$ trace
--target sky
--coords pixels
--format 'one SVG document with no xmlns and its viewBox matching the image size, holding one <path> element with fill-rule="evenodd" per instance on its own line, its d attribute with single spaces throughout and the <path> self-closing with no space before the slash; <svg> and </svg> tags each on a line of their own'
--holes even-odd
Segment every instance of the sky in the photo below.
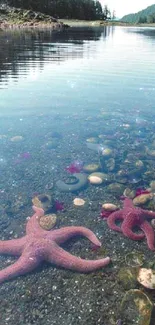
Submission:
<svg viewBox="0 0 155 325">
<path fill-rule="evenodd" d="M 100 0 L 100 1 L 103 6 L 106 4 L 107 4 L 111 11 L 115 10 L 116 12 L 116 17 L 120 18 L 125 15 L 130 13 L 134 13 L 146 8 L 147 7 L 153 4 L 155 4 L 155 0 L 154 1 L 152 0 Z"/>
</svg>

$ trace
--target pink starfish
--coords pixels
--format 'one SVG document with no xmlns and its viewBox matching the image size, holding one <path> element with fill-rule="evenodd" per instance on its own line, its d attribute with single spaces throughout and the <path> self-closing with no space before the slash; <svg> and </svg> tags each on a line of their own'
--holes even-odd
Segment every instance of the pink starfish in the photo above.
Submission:
<svg viewBox="0 0 155 325">
<path fill-rule="evenodd" d="M 133 240 L 140 240 L 144 238 L 146 236 L 148 246 L 151 250 L 155 250 L 154 243 L 154 231 L 152 227 L 148 221 L 147 222 L 146 217 L 151 218 L 155 218 L 155 212 L 138 208 L 136 208 L 133 204 L 132 200 L 128 198 L 125 198 L 123 206 L 123 209 L 111 213 L 107 220 L 108 226 L 112 229 L 119 232 L 123 232 L 123 234 Z M 143 232 L 144 233 L 137 234 L 132 231 L 133 227 L 138 225 Z M 120 227 L 115 224 L 116 219 L 117 220 L 122 220 L 122 223 Z"/>
<path fill-rule="evenodd" d="M 84 227 L 66 227 L 50 231 L 43 230 L 40 226 L 38 221 L 41 216 L 44 215 L 44 210 L 40 208 L 33 206 L 34 214 L 33 216 L 29 218 L 26 228 L 26 235 L 22 238 L 4 241 L 0 241 L 0 253 L 4 254 L 15 255 L 20 255 L 19 259 L 15 263 L 0 271 L 0 284 L 4 281 L 29 272 L 33 270 L 44 260 L 62 267 L 73 270 L 83 272 L 88 272 L 93 271 L 107 265 L 110 261 L 109 256 L 103 259 L 93 260 L 85 260 L 78 257 L 74 256 L 62 249 L 59 245 L 63 243 L 72 237 L 77 235 L 81 235 L 86 237 L 95 245 L 100 247 L 101 244 L 95 235 L 92 231 Z"/>
</svg>

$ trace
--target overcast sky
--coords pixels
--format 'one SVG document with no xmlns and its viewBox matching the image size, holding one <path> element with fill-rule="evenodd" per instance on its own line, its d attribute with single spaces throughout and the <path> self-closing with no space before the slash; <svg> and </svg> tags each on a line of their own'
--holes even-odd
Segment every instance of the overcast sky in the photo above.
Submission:
<svg viewBox="0 0 155 325">
<path fill-rule="evenodd" d="M 134 13 L 146 8 L 147 7 L 153 4 L 155 4 L 155 0 L 154 1 L 152 0 L 100 0 L 100 1 L 102 4 L 103 5 L 107 4 L 110 9 L 110 10 L 114 10 L 116 11 L 116 15 L 119 19 L 120 18 L 125 15 L 130 13 Z"/>
</svg>

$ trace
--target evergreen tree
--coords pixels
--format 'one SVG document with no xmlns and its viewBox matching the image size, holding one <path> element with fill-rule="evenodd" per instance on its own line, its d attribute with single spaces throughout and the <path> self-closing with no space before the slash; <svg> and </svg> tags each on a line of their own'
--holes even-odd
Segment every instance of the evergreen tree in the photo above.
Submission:
<svg viewBox="0 0 155 325">
<path fill-rule="evenodd" d="M 105 5 L 103 9 L 103 19 L 108 20 L 106 19 L 111 19 L 111 13 L 107 5 Z"/>
<path fill-rule="evenodd" d="M 147 17 L 147 23 L 155 23 L 155 13 L 153 14 L 152 14 L 148 16 Z"/>
<path fill-rule="evenodd" d="M 116 18 L 116 14 L 115 10 L 113 10 L 112 15 L 112 20 L 115 20 Z"/>
<path fill-rule="evenodd" d="M 19 8 L 43 12 L 43 13 L 51 15 L 57 18 L 84 19 L 88 20 L 103 19 L 107 20 L 106 19 L 110 18 L 110 11 L 106 5 L 102 11 L 102 8 L 101 3 L 97 0 L 2 0 L 4 1 L 2 2 L 7 1 L 8 5 L 18 8 Z"/>
</svg>

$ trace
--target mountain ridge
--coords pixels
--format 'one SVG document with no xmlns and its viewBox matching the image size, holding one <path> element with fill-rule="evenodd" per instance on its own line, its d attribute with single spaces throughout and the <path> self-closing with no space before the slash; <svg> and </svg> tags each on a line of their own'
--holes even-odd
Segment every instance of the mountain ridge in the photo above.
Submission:
<svg viewBox="0 0 155 325">
<path fill-rule="evenodd" d="M 133 13 L 123 16 L 120 20 L 121 22 L 128 23 L 136 23 L 134 24 L 141 23 L 154 23 L 155 21 L 155 4 L 152 5 L 142 10 L 137 12 L 138 13 Z"/>
</svg>

